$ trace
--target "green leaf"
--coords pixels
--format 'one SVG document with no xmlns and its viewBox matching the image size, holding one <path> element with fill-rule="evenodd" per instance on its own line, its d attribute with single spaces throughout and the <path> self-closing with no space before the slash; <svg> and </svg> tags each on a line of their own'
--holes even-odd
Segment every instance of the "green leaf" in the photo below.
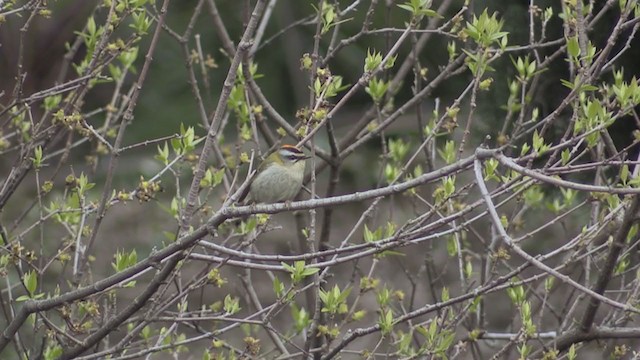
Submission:
<svg viewBox="0 0 640 360">
<path fill-rule="evenodd" d="M 230 295 L 227 295 L 224 300 L 224 306 L 223 308 L 226 313 L 231 315 L 235 314 L 241 310 L 240 306 L 239 305 L 239 299 Z"/>
<path fill-rule="evenodd" d="M 279 298 L 283 295 L 285 288 L 284 284 L 282 283 L 278 277 L 275 277 L 273 281 L 273 290 L 276 296 Z"/>
<path fill-rule="evenodd" d="M 626 164 L 622 166 L 620 177 L 624 185 L 625 184 L 626 184 L 628 180 L 630 174 L 628 165 Z"/>
<path fill-rule="evenodd" d="M 571 153 L 569 150 L 570 149 L 564 149 L 561 154 L 562 165 L 565 165 L 570 161 Z"/>
<path fill-rule="evenodd" d="M 305 261 L 296 261 L 293 266 L 287 264 L 283 262 L 281 264 L 285 270 L 289 272 L 292 280 L 294 283 L 298 283 L 305 278 L 316 273 L 321 269 L 317 268 L 306 267 Z"/>
<path fill-rule="evenodd" d="M 369 243 L 372 242 L 379 240 L 376 235 L 376 233 L 371 231 L 365 223 L 364 228 L 364 232 L 363 234 L 365 242 Z"/>
<path fill-rule="evenodd" d="M 570 56 L 576 58 L 580 55 L 580 48 L 577 36 L 575 36 L 568 39 L 567 40 L 567 50 Z"/>
<path fill-rule="evenodd" d="M 63 354 L 63 350 L 61 346 L 57 344 L 55 344 L 47 347 L 43 354 L 45 360 L 54 360 L 59 358 Z"/>
<path fill-rule="evenodd" d="M 24 276 L 24 280 L 25 286 L 30 296 L 33 297 L 34 294 L 37 289 L 38 283 L 37 274 L 33 271 L 28 271 Z"/>
</svg>

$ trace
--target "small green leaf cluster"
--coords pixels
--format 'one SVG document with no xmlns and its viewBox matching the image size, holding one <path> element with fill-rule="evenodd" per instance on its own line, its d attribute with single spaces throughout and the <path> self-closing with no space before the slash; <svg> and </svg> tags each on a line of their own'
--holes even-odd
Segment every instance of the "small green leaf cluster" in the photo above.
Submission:
<svg viewBox="0 0 640 360">
<path fill-rule="evenodd" d="M 128 254 L 123 251 L 118 251 L 115 255 L 115 261 L 111 264 L 115 271 L 120 272 L 131 266 L 135 265 L 137 262 L 137 254 L 135 249 L 128 253 Z"/>
<path fill-rule="evenodd" d="M 547 203 L 547 209 L 556 214 L 558 214 L 563 211 L 571 207 L 573 203 L 574 203 L 578 193 L 575 190 L 567 188 L 560 188 L 562 197 L 562 200 L 555 198 L 551 201 Z"/>
<path fill-rule="evenodd" d="M 387 61 L 383 64 L 382 63 L 383 59 L 382 53 L 374 50 L 368 49 L 366 59 L 365 57 L 364 70 L 365 74 L 371 74 L 375 73 L 380 69 L 381 65 L 383 69 L 389 69 L 394 66 L 397 55 L 389 57 Z M 378 78 L 375 76 L 369 80 L 367 85 L 365 88 L 366 93 L 369 94 L 372 99 L 377 106 L 380 106 L 389 88 L 390 82 Z"/>
<path fill-rule="evenodd" d="M 443 159 L 446 164 L 452 164 L 456 159 L 456 153 L 455 142 L 452 140 L 446 140 L 444 148 L 438 150 L 439 155 Z"/>
<path fill-rule="evenodd" d="M 587 99 L 583 92 L 581 95 L 581 108 L 582 112 L 574 124 L 574 130 L 576 134 L 586 133 L 586 139 L 588 147 L 592 148 L 597 144 L 600 139 L 600 132 L 596 130 L 610 126 L 615 120 L 612 112 L 606 110 L 599 99 Z"/>
<path fill-rule="evenodd" d="M 622 70 L 614 71 L 614 84 L 610 86 L 605 86 L 605 89 L 608 96 L 613 97 L 624 114 L 628 113 L 630 109 L 640 104 L 640 89 L 638 85 L 638 82 L 635 76 L 629 81 L 627 82 L 623 80 L 624 73 Z"/>
<path fill-rule="evenodd" d="M 18 141 L 26 143 L 31 139 L 31 122 L 26 119 L 26 114 L 24 110 L 21 110 L 14 106 L 9 111 L 10 117 L 11 119 L 10 126 L 16 130 L 20 136 L 18 137 Z M 11 144 L 7 136 L 0 141 L 0 147 L 4 149 L 8 148 Z"/>
<path fill-rule="evenodd" d="M 34 150 L 34 157 L 31 158 L 33 165 L 34 169 L 38 170 L 43 165 L 42 160 L 42 148 L 41 146 L 37 146 Z"/>
<path fill-rule="evenodd" d="M 186 335 L 183 333 L 178 333 L 163 326 L 159 332 L 159 339 L 162 339 L 161 345 L 169 346 L 176 343 L 181 342 L 186 340 Z M 187 352 L 190 350 L 186 346 L 183 345 L 179 346 L 173 346 L 169 348 L 170 352 L 175 354 Z"/>
<path fill-rule="evenodd" d="M 474 15 L 471 22 L 467 22 L 464 33 L 468 36 L 482 48 L 487 48 L 494 44 L 498 44 L 502 47 L 506 46 L 508 32 L 501 31 L 504 24 L 503 20 L 498 20 L 497 15 L 495 12 L 491 15 L 489 15 L 486 8 L 479 17 Z"/>
<path fill-rule="evenodd" d="M 173 139 L 171 139 L 171 144 L 176 156 L 184 156 L 193 152 L 196 145 L 205 138 L 196 139 L 195 131 L 192 126 L 186 127 L 181 123 L 180 130 L 180 136 Z M 162 161 L 168 161 L 168 155 L 165 149 L 159 150 L 159 156 Z"/>
<path fill-rule="evenodd" d="M 57 108 L 60 103 L 62 99 L 62 94 L 57 94 L 59 95 L 54 95 L 48 96 L 44 99 L 43 104 L 44 109 L 49 112 L 55 110 L 53 109 Z"/>
<path fill-rule="evenodd" d="M 322 22 L 322 28 L 321 33 L 324 34 L 329 31 L 332 27 L 336 25 L 336 21 L 337 17 L 335 6 L 327 1 L 323 1 L 321 5 L 320 14 L 320 18 Z"/>
<path fill-rule="evenodd" d="M 205 172 L 205 174 L 201 181 L 200 187 L 205 188 L 207 187 L 211 188 L 215 187 L 221 183 L 224 177 L 225 172 L 225 168 L 218 169 L 212 168 L 208 168 Z"/>
<path fill-rule="evenodd" d="M 34 270 L 24 273 L 23 280 L 24 286 L 27 291 L 26 295 L 19 296 L 15 301 L 18 302 L 22 302 L 31 299 L 38 299 L 44 297 L 45 293 L 36 293 L 38 286 L 38 275 Z"/>
<path fill-rule="evenodd" d="M 117 81 L 122 81 L 127 71 L 130 71 L 135 74 L 136 70 L 134 63 L 138 55 L 139 47 L 135 46 L 131 46 L 133 47 L 123 49 L 117 58 L 120 63 L 120 66 L 110 63 L 108 66 L 110 74 L 113 79 Z M 120 47 L 125 46 L 122 43 Z"/>
<path fill-rule="evenodd" d="M 63 200 L 55 201 L 51 200 L 49 207 L 45 207 L 45 209 L 52 217 L 55 221 L 68 227 L 71 229 L 77 229 L 82 215 L 82 209 L 80 209 L 80 199 L 77 192 L 71 191 Z M 75 187 L 75 177 L 71 177 L 73 181 Z M 67 179 L 69 179 L 68 175 Z"/>
<path fill-rule="evenodd" d="M 137 263 L 137 253 L 135 249 L 127 253 L 123 250 L 122 252 L 118 250 L 114 256 L 115 261 L 111 263 L 113 269 L 117 272 L 121 272 Z M 134 287 L 137 281 L 131 281 L 127 283 L 122 287 Z"/>
<path fill-rule="evenodd" d="M 290 265 L 283 262 L 281 264 L 285 270 L 289 272 L 291 279 L 294 284 L 300 283 L 303 279 L 316 273 L 321 269 L 317 268 L 307 267 L 304 261 L 295 261 L 293 265 Z"/>
<path fill-rule="evenodd" d="M 375 104 L 379 106 L 385 95 L 387 91 L 390 83 L 375 77 L 370 80 L 368 85 L 365 87 L 365 91 L 370 95 Z"/>
<path fill-rule="evenodd" d="M 447 354 L 454 344 L 455 338 L 455 332 L 446 326 L 446 323 L 439 317 L 432 318 L 428 327 L 422 325 L 414 327 L 411 331 L 406 333 L 399 330 L 394 334 L 398 337 L 397 346 L 398 353 L 404 357 L 418 357 L 422 356 L 434 359 L 447 359 Z M 419 343 L 421 347 L 417 348 L 414 345 L 416 339 L 420 339 Z"/>
<path fill-rule="evenodd" d="M 507 294 L 514 305 L 519 306 L 526 300 L 526 294 L 523 285 L 519 284 L 521 285 L 514 285 L 508 288 L 507 289 Z M 513 278 L 512 282 L 516 282 L 518 280 Z"/>
<path fill-rule="evenodd" d="M 518 73 L 517 79 L 521 82 L 525 82 L 530 80 L 534 76 L 540 73 L 541 71 L 537 71 L 537 64 L 535 59 L 533 60 L 529 59 L 529 56 L 525 56 L 524 58 L 519 56 L 515 59 L 511 57 L 511 60 Z"/>
<path fill-rule="evenodd" d="M 397 227 L 393 222 L 389 222 L 383 227 L 378 227 L 375 231 L 371 231 L 365 223 L 363 233 L 364 241 L 367 243 L 374 243 L 378 241 L 391 239 L 394 235 Z M 403 255 L 401 252 L 389 250 L 385 250 L 375 255 L 375 258 L 382 258 L 389 255 Z"/>
<path fill-rule="evenodd" d="M 215 268 L 211 270 L 210 270 L 208 274 L 207 275 L 207 281 L 215 286 L 219 288 L 225 285 L 229 281 L 225 278 L 221 276 L 219 268 Z"/>
<path fill-rule="evenodd" d="M 84 32 L 76 32 L 84 41 L 85 47 L 86 45 L 88 55 L 93 54 L 96 49 L 99 40 L 105 29 L 105 28 L 97 25 L 94 17 L 93 16 L 88 19 Z M 83 63 L 83 65 L 88 66 L 88 58 L 85 58 L 86 64 Z M 80 68 L 76 68 L 76 70 L 80 70 Z M 84 67 L 81 68 L 84 70 Z M 78 72 L 79 74 L 82 72 Z"/>
<path fill-rule="evenodd" d="M 590 41 L 586 44 L 586 54 L 583 54 L 579 42 L 577 35 L 567 39 L 567 52 L 569 56 L 569 61 L 575 64 L 580 67 L 589 65 L 593 62 L 597 49 Z"/>
<path fill-rule="evenodd" d="M 231 90 L 227 103 L 227 107 L 233 112 L 237 120 L 237 126 L 240 138 L 244 141 L 248 141 L 252 138 L 251 125 L 251 117 L 261 113 L 261 107 L 251 107 L 247 97 L 248 95 L 246 86 L 246 81 L 243 64 L 238 67 L 234 85 Z M 252 79 L 260 79 L 263 75 L 258 73 L 258 65 L 252 61 L 249 65 L 248 72 Z"/>
<path fill-rule="evenodd" d="M 441 203 L 450 198 L 454 194 L 456 190 L 456 186 L 455 184 L 456 180 L 456 176 L 447 176 L 441 179 L 441 185 L 439 185 L 433 193 L 433 197 L 437 203 Z"/>
<path fill-rule="evenodd" d="M 251 216 L 245 220 L 241 221 L 237 228 L 238 233 L 241 234 L 248 234 L 255 230 L 256 229 L 258 224 L 258 220 L 256 216 Z"/>
<path fill-rule="evenodd" d="M 410 0 L 402 4 L 398 4 L 397 6 L 404 10 L 410 12 L 412 16 L 412 22 L 417 23 L 424 17 L 441 17 L 435 10 L 431 9 L 432 4 L 432 0 Z"/>
<path fill-rule="evenodd" d="M 388 161 L 385 166 L 384 173 L 386 181 L 390 184 L 396 182 L 403 173 L 402 169 L 404 160 L 411 150 L 411 144 L 405 141 L 401 138 L 390 138 L 388 141 Z"/>
<path fill-rule="evenodd" d="M 537 333 L 537 327 L 533 322 L 531 306 L 530 302 L 527 299 L 527 295 L 522 284 L 514 285 L 507 289 L 507 294 L 514 305 L 519 309 L 522 325 L 522 329 L 521 330 L 522 336 L 518 338 L 519 345 L 518 346 L 518 351 L 522 359 L 526 359 L 531 351 L 533 349 L 526 343 L 526 339 L 535 337 Z M 514 283 L 518 279 L 513 279 Z"/>
<path fill-rule="evenodd" d="M 364 72 L 367 73 L 376 71 L 382 62 L 383 58 L 382 53 L 374 50 L 368 49 L 367 51 L 367 55 L 365 59 L 364 68 Z"/>
<path fill-rule="evenodd" d="M 453 344 L 455 339 L 455 334 L 452 330 L 439 325 L 439 318 L 435 317 L 431 322 L 430 327 L 426 330 L 422 327 L 418 327 L 417 330 L 420 334 L 426 337 L 425 349 L 427 353 L 440 358 L 446 358 L 446 354 L 447 352 Z"/>
<path fill-rule="evenodd" d="M 81 60 L 79 64 L 73 64 L 78 75 L 85 75 L 97 50 L 97 46 L 105 33 L 113 33 L 115 29 L 121 25 L 129 16 L 131 20 L 129 27 L 135 31 L 130 41 L 124 41 L 120 39 L 106 45 L 106 50 L 112 53 L 121 53 L 117 56 L 122 65 L 120 66 L 109 64 L 109 70 L 113 79 L 97 78 L 90 79 L 90 86 L 102 82 L 114 79 L 119 81 L 122 80 L 126 70 L 132 69 L 133 63 L 137 57 L 138 49 L 133 44 L 140 41 L 143 35 L 146 35 L 154 20 L 148 15 L 146 6 L 155 2 L 154 0 L 106 0 L 103 5 L 106 8 L 111 8 L 112 1 L 116 1 L 114 12 L 111 18 L 107 19 L 105 25 L 99 25 L 94 16 L 89 18 L 83 31 L 75 33 L 82 38 L 87 49 L 85 57 Z"/>
<path fill-rule="evenodd" d="M 492 180 L 500 181 L 499 180 L 497 173 L 499 162 L 495 159 L 492 158 L 485 161 L 484 164 L 483 171 L 484 169 L 484 177 L 485 181 Z"/>
<path fill-rule="evenodd" d="M 63 349 L 60 345 L 56 343 L 57 344 L 48 345 L 43 354 L 44 359 L 47 360 L 54 360 L 60 358 L 63 353 Z"/>
<path fill-rule="evenodd" d="M 341 92 L 350 86 L 341 84 L 343 80 L 342 76 L 336 75 L 331 75 L 327 69 L 318 69 L 318 76 L 315 78 L 312 89 L 317 99 L 327 100 L 336 96 Z M 317 118 L 318 116 L 314 114 L 314 118 Z"/>
<path fill-rule="evenodd" d="M 323 312 L 330 314 L 332 317 L 338 314 L 343 314 L 347 313 L 348 309 L 346 301 L 351 291 L 351 287 L 347 287 L 342 291 L 336 284 L 331 290 L 325 291 L 321 288 L 319 292 L 319 296 L 322 302 L 323 306 L 321 310 Z"/>
<path fill-rule="evenodd" d="M 471 22 L 467 22 L 466 27 L 461 33 L 463 38 L 471 38 L 478 46 L 477 50 L 473 52 L 463 49 L 468 58 L 464 60 L 474 76 L 481 77 L 487 70 L 492 71 L 494 70 L 488 65 L 489 55 L 488 49 L 493 45 L 498 45 L 503 51 L 508 43 L 508 32 L 502 31 L 504 22 L 497 19 L 497 14 L 488 15 L 486 8 L 479 17 L 474 15 Z M 452 55 L 451 49 L 449 50 L 450 57 Z"/>
<path fill-rule="evenodd" d="M 307 329 L 312 322 L 311 315 L 304 307 L 299 307 L 293 302 L 290 307 L 294 325 L 294 329 L 296 334 L 302 333 L 306 329 Z"/>
<path fill-rule="evenodd" d="M 223 309 L 227 315 L 232 315 L 238 313 L 241 309 L 240 305 L 240 301 L 238 297 L 234 297 L 230 295 L 226 295 L 223 302 Z"/>
</svg>

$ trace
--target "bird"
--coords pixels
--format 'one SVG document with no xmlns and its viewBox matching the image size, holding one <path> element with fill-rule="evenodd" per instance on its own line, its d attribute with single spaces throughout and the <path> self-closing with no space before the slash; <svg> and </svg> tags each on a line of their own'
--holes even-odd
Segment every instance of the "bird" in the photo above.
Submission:
<svg viewBox="0 0 640 360">
<path fill-rule="evenodd" d="M 250 185 L 248 202 L 259 203 L 273 203 L 290 201 L 297 195 L 302 187 L 306 161 L 309 157 L 298 147 L 291 145 L 282 145 L 279 149 L 266 157 L 258 167 L 256 176 Z"/>
</svg>

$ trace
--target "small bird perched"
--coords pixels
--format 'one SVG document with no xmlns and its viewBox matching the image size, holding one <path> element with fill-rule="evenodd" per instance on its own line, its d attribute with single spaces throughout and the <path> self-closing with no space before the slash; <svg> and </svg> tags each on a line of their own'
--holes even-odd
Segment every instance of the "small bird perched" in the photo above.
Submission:
<svg viewBox="0 0 640 360">
<path fill-rule="evenodd" d="M 305 166 L 306 161 L 309 157 L 302 150 L 295 146 L 289 145 L 282 145 L 279 149 L 268 156 L 258 167 L 257 174 L 250 186 L 249 195 L 249 202 L 262 203 L 273 203 L 292 200 L 297 195 L 301 188 L 304 176 Z"/>
</svg>

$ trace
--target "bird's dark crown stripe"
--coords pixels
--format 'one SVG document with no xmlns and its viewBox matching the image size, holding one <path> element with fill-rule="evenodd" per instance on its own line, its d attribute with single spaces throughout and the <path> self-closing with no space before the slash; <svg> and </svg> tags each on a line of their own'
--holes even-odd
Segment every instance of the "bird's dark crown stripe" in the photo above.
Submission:
<svg viewBox="0 0 640 360">
<path fill-rule="evenodd" d="M 301 150 L 294 146 L 290 145 L 284 145 L 280 148 L 283 150 L 286 150 L 291 152 L 294 153 L 299 154 L 303 154 L 303 152 Z"/>
</svg>

